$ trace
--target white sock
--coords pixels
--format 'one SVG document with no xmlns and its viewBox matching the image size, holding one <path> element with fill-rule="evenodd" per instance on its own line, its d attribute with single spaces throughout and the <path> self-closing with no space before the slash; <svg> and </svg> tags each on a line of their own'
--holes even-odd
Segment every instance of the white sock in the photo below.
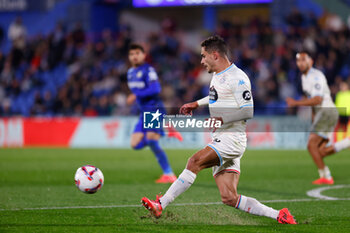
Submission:
<svg viewBox="0 0 350 233">
<path fill-rule="evenodd" d="M 328 167 L 326 166 L 322 169 L 318 169 L 318 171 L 321 179 L 322 178 L 331 179 L 332 177 L 331 173 Z"/>
<path fill-rule="evenodd" d="M 160 202 L 163 209 L 169 204 L 177 197 L 188 189 L 193 183 L 196 178 L 196 174 L 191 171 L 187 169 L 184 169 L 182 173 L 181 173 L 176 181 L 172 184 L 163 197 L 160 198 Z"/>
<path fill-rule="evenodd" d="M 323 169 L 318 169 L 319 174 L 320 178 L 324 178 L 324 173 Z"/>
<path fill-rule="evenodd" d="M 340 141 L 335 143 L 334 146 L 336 152 L 338 152 L 342 150 L 350 147 L 350 138 L 346 138 Z"/>
<path fill-rule="evenodd" d="M 236 208 L 246 212 L 252 214 L 260 216 L 264 216 L 269 217 L 275 219 L 279 216 L 279 211 L 267 206 L 266 206 L 255 199 L 241 195 L 240 196 L 240 197 L 237 204 L 236 203 Z"/>
</svg>

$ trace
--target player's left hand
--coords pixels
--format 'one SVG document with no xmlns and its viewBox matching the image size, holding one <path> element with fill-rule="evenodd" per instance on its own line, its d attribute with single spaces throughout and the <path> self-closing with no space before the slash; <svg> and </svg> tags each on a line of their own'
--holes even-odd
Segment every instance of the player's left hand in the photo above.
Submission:
<svg viewBox="0 0 350 233">
<path fill-rule="evenodd" d="M 297 101 L 294 99 L 290 97 L 288 97 L 286 98 L 286 102 L 288 106 L 289 107 L 293 107 L 297 106 Z"/>
</svg>

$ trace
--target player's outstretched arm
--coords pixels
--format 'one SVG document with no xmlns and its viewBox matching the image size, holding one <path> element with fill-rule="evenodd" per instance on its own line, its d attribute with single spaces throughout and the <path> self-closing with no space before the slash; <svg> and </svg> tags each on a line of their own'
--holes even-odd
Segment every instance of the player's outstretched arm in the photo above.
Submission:
<svg viewBox="0 0 350 233">
<path fill-rule="evenodd" d="M 315 106 L 321 104 L 323 99 L 321 96 L 315 96 L 315 97 L 303 99 L 301 100 L 296 100 L 292 98 L 288 97 L 286 100 L 288 107 L 305 106 Z"/>
<path fill-rule="evenodd" d="M 136 95 L 137 96 L 143 98 L 147 97 L 152 96 L 158 95 L 161 91 L 161 87 L 159 83 L 160 82 L 154 81 L 150 82 L 149 82 L 147 87 L 143 89 L 138 90 L 134 90 L 134 92 Z"/>
<path fill-rule="evenodd" d="M 235 109 L 235 113 L 233 114 L 229 112 L 223 114 L 222 117 L 213 117 L 215 118 L 223 123 L 227 123 L 239 121 L 244 120 L 252 119 L 254 114 L 254 110 L 253 105 L 248 105 L 250 106 L 246 106 Z"/>
<path fill-rule="evenodd" d="M 201 99 L 200 100 L 185 104 L 180 108 L 180 114 L 187 115 L 192 115 L 192 111 L 194 110 L 200 106 L 209 104 L 209 96 L 208 96 Z"/>
</svg>

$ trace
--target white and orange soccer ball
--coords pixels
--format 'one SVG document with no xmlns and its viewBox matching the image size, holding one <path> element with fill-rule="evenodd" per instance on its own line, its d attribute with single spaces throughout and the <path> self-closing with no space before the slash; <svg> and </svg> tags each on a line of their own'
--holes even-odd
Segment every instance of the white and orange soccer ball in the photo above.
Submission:
<svg viewBox="0 0 350 233">
<path fill-rule="evenodd" d="M 102 187 L 104 183 L 104 177 L 102 171 L 96 167 L 91 165 L 86 165 L 77 169 L 76 173 L 75 174 L 75 183 L 79 190 L 85 193 L 91 194 L 95 193 L 102 188 Z"/>
</svg>

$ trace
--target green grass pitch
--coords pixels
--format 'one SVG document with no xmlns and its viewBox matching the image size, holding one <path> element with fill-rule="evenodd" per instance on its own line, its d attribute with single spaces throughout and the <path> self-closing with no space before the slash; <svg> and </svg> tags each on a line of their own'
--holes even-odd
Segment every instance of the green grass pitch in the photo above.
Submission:
<svg viewBox="0 0 350 233">
<path fill-rule="evenodd" d="M 0 149 L 0 232 L 153 232 L 350 232 L 350 152 L 345 151 L 326 159 L 337 184 L 345 184 L 345 188 L 325 190 L 322 194 L 329 196 L 348 199 L 349 200 L 321 201 L 311 200 L 299 201 L 303 199 L 313 199 L 305 195 L 307 191 L 316 188 L 310 182 L 317 177 L 317 169 L 306 151 L 287 151 L 247 150 L 241 161 L 241 176 L 238 189 L 239 193 L 253 197 L 276 209 L 288 207 L 300 225 L 282 225 L 269 218 L 254 216 L 219 203 L 220 195 L 211 174 L 211 169 L 203 170 L 198 176 L 193 186 L 168 207 L 160 219 L 155 219 L 140 205 L 140 199 L 145 195 L 153 198 L 160 192 L 165 192 L 170 185 L 157 184 L 153 182 L 161 173 L 154 157 L 148 149 L 139 151 L 112 149 Z M 97 194 L 89 195 L 78 191 L 74 184 L 74 174 L 77 168 L 86 164 L 96 165 L 104 172 L 105 184 Z M 196 150 L 166 150 L 174 171 L 178 174 L 183 170 L 188 159 Z M 208 203 L 200 205 L 179 205 L 184 203 Z M 80 208 L 84 206 L 98 207 L 100 208 Z M 282 202 L 275 200 L 295 200 Z"/>
</svg>

